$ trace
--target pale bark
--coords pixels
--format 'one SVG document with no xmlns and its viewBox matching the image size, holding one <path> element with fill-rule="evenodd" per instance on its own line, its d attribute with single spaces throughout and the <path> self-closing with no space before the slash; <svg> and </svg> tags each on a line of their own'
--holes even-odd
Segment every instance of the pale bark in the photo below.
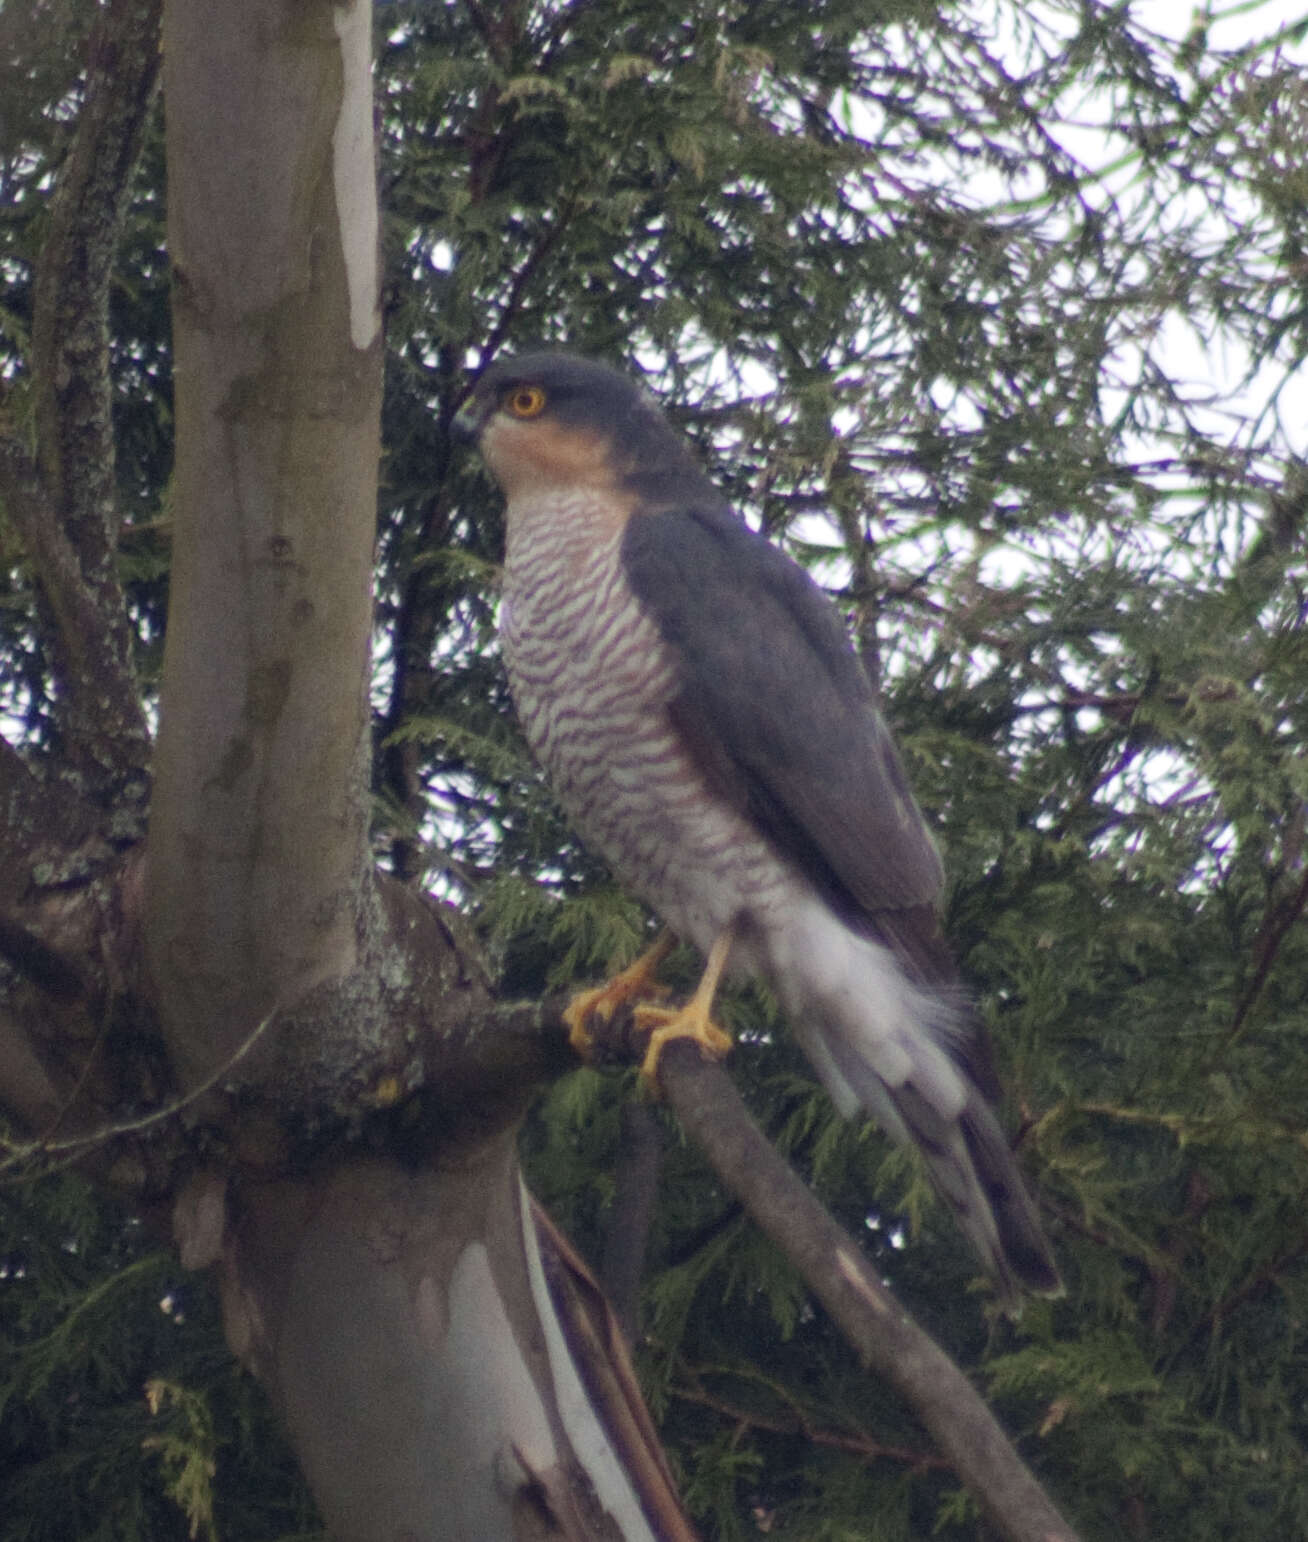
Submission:
<svg viewBox="0 0 1308 1542">
<path fill-rule="evenodd" d="M 430 1168 L 410 1173 L 377 1158 L 338 1165 L 311 1182 L 247 1185 L 229 1204 L 216 1177 L 196 1180 L 179 1211 L 179 1230 L 198 1264 L 207 1245 L 219 1253 L 225 1319 L 232 1348 L 269 1387 L 333 1536 L 353 1542 L 395 1538 L 620 1538 L 630 1542 L 690 1542 L 694 1535 L 683 1522 L 648 1423 L 631 1435 L 644 1414 L 625 1366 L 624 1414 L 592 1391 L 593 1373 L 623 1359 L 580 1342 L 558 1270 L 572 1271 L 546 1234 L 543 1247 L 518 1171 L 511 1133 L 439 1157 Z M 214 1222 L 226 1205 L 232 1218 L 225 1230 Z"/>
<path fill-rule="evenodd" d="M 367 6 L 250 2 L 243 4 L 171 4 L 164 15 L 170 245 L 173 264 L 177 448 L 172 586 L 150 837 L 150 955 L 170 1044 L 187 1078 L 199 1078 L 228 1056 L 267 1012 L 355 969 L 372 899 L 367 831 L 367 679 L 381 375 Z"/>
</svg>

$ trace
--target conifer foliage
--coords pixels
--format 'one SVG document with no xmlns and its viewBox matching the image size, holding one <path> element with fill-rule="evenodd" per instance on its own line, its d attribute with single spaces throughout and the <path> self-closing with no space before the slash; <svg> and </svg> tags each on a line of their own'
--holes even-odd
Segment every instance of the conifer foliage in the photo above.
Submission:
<svg viewBox="0 0 1308 1542">
<path fill-rule="evenodd" d="M 1168 5 L 828 0 L 405 2 L 374 10 L 386 349 L 372 704 L 373 845 L 380 866 L 450 905 L 484 952 L 500 1002 L 543 998 L 638 951 L 652 923 L 564 826 L 517 732 L 497 656 L 494 596 L 503 535 L 497 495 L 447 431 L 474 370 L 497 354 L 546 341 L 641 370 L 746 515 L 811 567 L 841 605 L 877 679 L 950 874 L 946 927 L 992 1034 L 1013 1130 L 1067 1281 L 1067 1296 L 999 1318 L 918 1168 L 869 1127 L 839 1122 L 761 989 L 728 996 L 732 1075 L 755 1115 L 921 1321 L 982 1389 L 1083 1538 L 1277 1539 L 1308 1535 L 1308 953 L 1304 851 L 1308 727 L 1307 378 L 1308 20 L 1278 32 L 1266 5 L 1225 21 L 1201 7 L 1181 31 Z M 597 1269 L 624 1245 L 614 1225 L 662 1153 L 638 1299 L 616 1302 L 634 1324 L 638 1369 L 688 1508 L 706 1538 L 876 1539 L 996 1535 L 899 1400 L 864 1374 L 794 1268 L 754 1227 L 662 1108 L 635 1111 L 633 1076 L 581 1068 L 548 1081 L 527 1114 L 519 1142 L 532 1190 Z M 161 1216 L 137 1213 L 133 1171 L 70 1165 L 10 1117 L 0 1180 L 0 1538 L 307 1538 L 317 1525 L 271 1413 L 227 1353 L 211 1289 L 161 1245 Z M 42 266 L 85 99 L 87 35 L 107 9 L 79 0 L 9 0 L 0 13 L 0 730 L 52 790 L 90 773 L 53 707 L 57 607 L 26 512 L 68 384 L 44 350 Z M 119 530 L 108 556 L 146 717 L 156 703 L 170 570 L 171 387 L 162 113 L 144 108 L 109 289 L 107 348 Z M 20 992 L 59 989 L 31 936 L 6 924 L 11 881 L 0 874 L 0 1021 Z M 141 839 L 144 794 L 123 768 L 96 767 L 117 853 Z M 102 1057 L 164 1068 L 109 1011 Z M 79 881 L 50 864 L 34 880 L 53 893 Z M 0 1107 L 24 1070 L 0 1056 Z M 136 1073 L 119 1118 L 150 1103 Z"/>
</svg>

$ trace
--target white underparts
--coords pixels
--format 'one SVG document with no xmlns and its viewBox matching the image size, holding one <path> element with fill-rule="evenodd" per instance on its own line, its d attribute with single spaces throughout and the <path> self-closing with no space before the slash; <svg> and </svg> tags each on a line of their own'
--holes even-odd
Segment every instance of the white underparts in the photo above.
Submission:
<svg viewBox="0 0 1308 1542">
<path fill-rule="evenodd" d="M 908 1140 L 908 1134 L 888 1095 L 879 1095 L 866 1076 L 854 1083 L 853 1074 L 862 1066 L 890 1090 L 911 1082 L 944 1122 L 959 1116 L 968 1094 L 962 1077 L 942 1047 L 948 1033 L 949 1004 L 909 982 L 889 949 L 850 930 L 807 886 L 796 882 L 780 911 L 779 923 L 767 933 L 768 968 L 795 1029 L 838 1108 L 847 1118 L 863 1105 L 894 1138 Z"/>
</svg>

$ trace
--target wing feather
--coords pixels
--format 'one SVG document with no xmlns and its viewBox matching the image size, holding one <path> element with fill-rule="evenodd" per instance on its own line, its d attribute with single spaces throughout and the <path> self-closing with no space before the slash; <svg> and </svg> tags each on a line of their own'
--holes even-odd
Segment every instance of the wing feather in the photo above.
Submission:
<svg viewBox="0 0 1308 1542">
<path fill-rule="evenodd" d="M 824 891 L 860 912 L 931 907 L 943 883 L 940 860 L 913 796 L 872 688 L 832 604 L 801 567 L 737 519 L 728 506 L 705 506 L 633 515 L 624 536 L 623 560 L 636 596 L 673 651 L 680 685 L 672 716 L 714 788 L 748 812 Z M 923 946 L 935 923 L 924 916 Z M 901 941 L 914 954 L 910 934 Z"/>
</svg>

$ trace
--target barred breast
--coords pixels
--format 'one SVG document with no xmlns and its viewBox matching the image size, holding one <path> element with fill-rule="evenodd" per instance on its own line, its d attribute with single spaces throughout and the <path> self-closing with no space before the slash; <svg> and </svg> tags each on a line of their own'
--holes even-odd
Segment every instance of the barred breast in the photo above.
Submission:
<svg viewBox="0 0 1308 1542">
<path fill-rule="evenodd" d="M 656 627 L 642 611 L 621 570 L 622 527 L 609 504 L 593 493 L 509 508 L 509 534 L 500 628 L 509 681 L 524 731 L 578 834 L 607 860 L 617 877 L 653 907 L 674 931 L 706 952 L 726 925 L 746 911 L 754 913 L 780 905 L 787 878 L 777 857 L 751 826 L 714 797 L 672 726 L 667 709 L 676 691 L 674 665 Z"/>
</svg>

